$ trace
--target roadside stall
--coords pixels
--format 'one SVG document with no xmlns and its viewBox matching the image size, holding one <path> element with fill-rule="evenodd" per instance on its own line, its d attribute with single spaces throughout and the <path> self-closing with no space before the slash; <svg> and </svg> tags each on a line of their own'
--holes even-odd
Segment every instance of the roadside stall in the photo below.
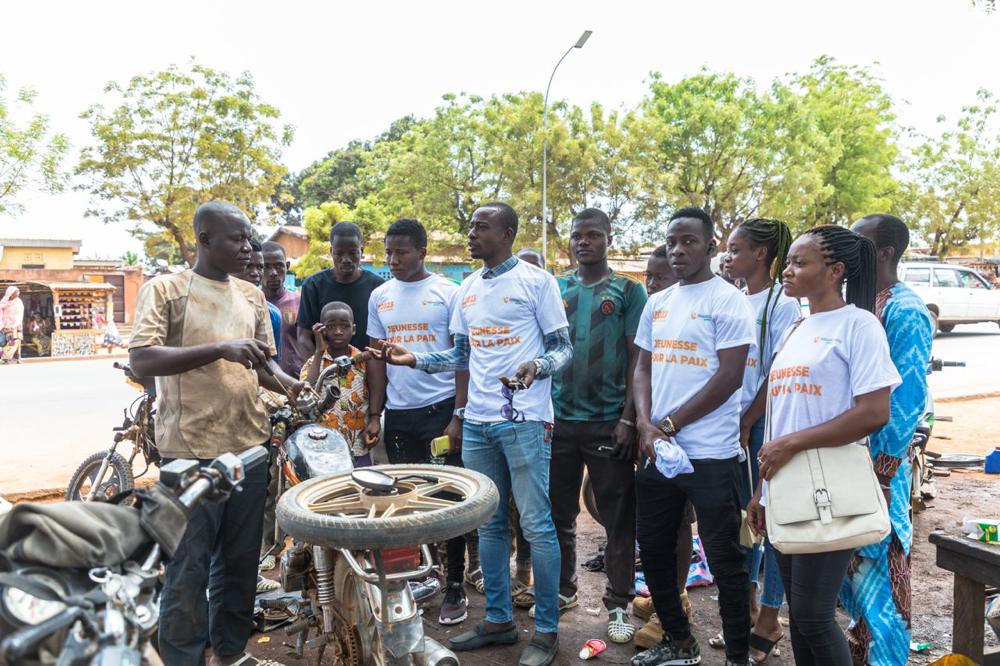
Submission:
<svg viewBox="0 0 1000 666">
<path fill-rule="evenodd" d="M 98 349 L 105 332 L 106 323 L 113 314 L 113 296 L 116 288 L 108 283 L 31 281 L 12 284 L 19 287 L 25 305 L 24 346 L 27 356 L 48 356 L 59 357 L 93 355 Z"/>
</svg>

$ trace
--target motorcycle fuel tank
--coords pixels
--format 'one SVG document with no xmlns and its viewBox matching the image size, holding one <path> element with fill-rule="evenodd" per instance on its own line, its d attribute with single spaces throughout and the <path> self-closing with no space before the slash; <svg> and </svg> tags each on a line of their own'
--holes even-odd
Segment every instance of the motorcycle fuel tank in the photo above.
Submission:
<svg viewBox="0 0 1000 666">
<path fill-rule="evenodd" d="M 327 427 L 311 423 L 298 429 L 287 439 L 287 453 L 296 474 L 301 481 L 316 477 L 348 472 L 353 469 L 353 457 L 346 441 L 341 434 Z"/>
</svg>

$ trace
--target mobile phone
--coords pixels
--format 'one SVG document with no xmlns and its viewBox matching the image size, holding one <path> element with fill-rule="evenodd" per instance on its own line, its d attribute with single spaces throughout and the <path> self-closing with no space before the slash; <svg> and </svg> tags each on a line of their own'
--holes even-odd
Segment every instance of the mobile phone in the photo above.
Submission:
<svg viewBox="0 0 1000 666">
<path fill-rule="evenodd" d="M 433 457 L 442 457 L 451 452 L 451 444 L 450 437 L 446 435 L 442 435 L 432 440 L 431 445 L 431 452 Z"/>
</svg>

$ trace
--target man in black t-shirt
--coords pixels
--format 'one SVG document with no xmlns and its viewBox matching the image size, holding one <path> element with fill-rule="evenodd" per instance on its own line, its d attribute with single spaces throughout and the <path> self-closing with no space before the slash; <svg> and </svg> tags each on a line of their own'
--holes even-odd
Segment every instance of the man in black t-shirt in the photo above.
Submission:
<svg viewBox="0 0 1000 666">
<path fill-rule="evenodd" d="M 336 301 L 347 303 L 353 312 L 356 330 L 350 344 L 359 349 L 364 349 L 369 343 L 367 328 L 369 298 L 373 290 L 384 282 L 382 278 L 361 268 L 363 241 L 361 229 L 353 222 L 343 221 L 335 224 L 330 233 L 331 255 L 334 266 L 308 277 L 302 286 L 297 322 L 297 337 L 300 350 L 305 358 L 314 352 L 313 326 L 320 321 L 320 312 L 326 304 Z"/>
</svg>

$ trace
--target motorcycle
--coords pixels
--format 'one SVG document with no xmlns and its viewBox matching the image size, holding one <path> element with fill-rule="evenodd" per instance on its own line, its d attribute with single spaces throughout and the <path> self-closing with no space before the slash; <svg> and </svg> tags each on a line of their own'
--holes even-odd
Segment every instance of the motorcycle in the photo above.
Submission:
<svg viewBox="0 0 1000 666">
<path fill-rule="evenodd" d="M 314 422 L 330 401 L 339 398 L 338 374 L 368 356 L 340 357 L 321 373 L 308 396 L 278 410 L 272 418 L 272 445 L 277 453 L 279 496 L 276 512 L 276 543 L 283 543 L 282 532 L 289 534 L 295 543 L 280 556 L 280 579 L 286 593 L 300 592 L 302 601 L 262 600 L 262 608 L 287 610 L 294 617 L 284 631 L 295 640 L 293 651 L 301 659 L 312 649 L 310 662 L 319 665 L 330 652 L 333 664 L 351 666 L 457 666 L 459 660 L 451 651 L 424 634 L 422 619 L 409 582 L 425 579 L 433 569 L 432 553 L 426 544 L 439 543 L 476 529 L 494 513 L 499 501 L 496 487 L 488 478 L 470 470 L 442 465 L 386 465 L 355 469 L 350 448 L 340 433 Z"/>
<path fill-rule="evenodd" d="M 65 496 L 65 501 L 107 501 L 121 493 L 127 493 L 134 488 L 136 478 L 142 477 L 154 465 L 158 466 L 161 459 L 155 445 L 154 422 L 156 396 L 155 379 L 135 377 L 128 364 L 115 362 L 114 368 L 122 370 L 129 384 L 143 393 L 125 410 L 122 425 L 113 429 L 115 433 L 111 447 L 106 451 L 97 452 L 87 457 L 79 466 L 70 479 Z M 146 466 L 140 474 L 133 475 L 133 462 L 141 453 Z M 127 458 L 116 450 L 124 442 L 132 446 Z"/>
<path fill-rule="evenodd" d="M 934 481 L 934 465 L 927 460 L 937 458 L 941 455 L 926 449 L 936 421 L 951 421 L 950 417 L 936 415 L 933 397 L 928 388 L 926 405 L 910 444 L 910 457 L 912 462 L 911 477 L 911 511 L 914 515 L 928 508 L 927 501 L 936 497 L 936 485 Z M 942 370 L 946 367 L 966 367 L 965 362 L 945 361 L 932 357 L 928 365 L 927 374 Z"/>
<path fill-rule="evenodd" d="M 153 646 L 159 618 L 161 559 L 174 553 L 183 533 L 189 509 L 204 501 L 222 501 L 238 490 L 247 470 L 266 462 L 267 453 L 263 447 L 255 447 L 240 454 L 225 453 L 203 468 L 191 460 L 176 460 L 162 467 L 159 482 L 149 491 L 137 491 L 138 501 L 133 507 L 101 502 L 48 505 L 17 505 L 0 522 L 0 552 L 6 553 L 0 575 L 0 657 L 6 664 L 55 664 L 59 666 L 163 666 Z"/>
</svg>

